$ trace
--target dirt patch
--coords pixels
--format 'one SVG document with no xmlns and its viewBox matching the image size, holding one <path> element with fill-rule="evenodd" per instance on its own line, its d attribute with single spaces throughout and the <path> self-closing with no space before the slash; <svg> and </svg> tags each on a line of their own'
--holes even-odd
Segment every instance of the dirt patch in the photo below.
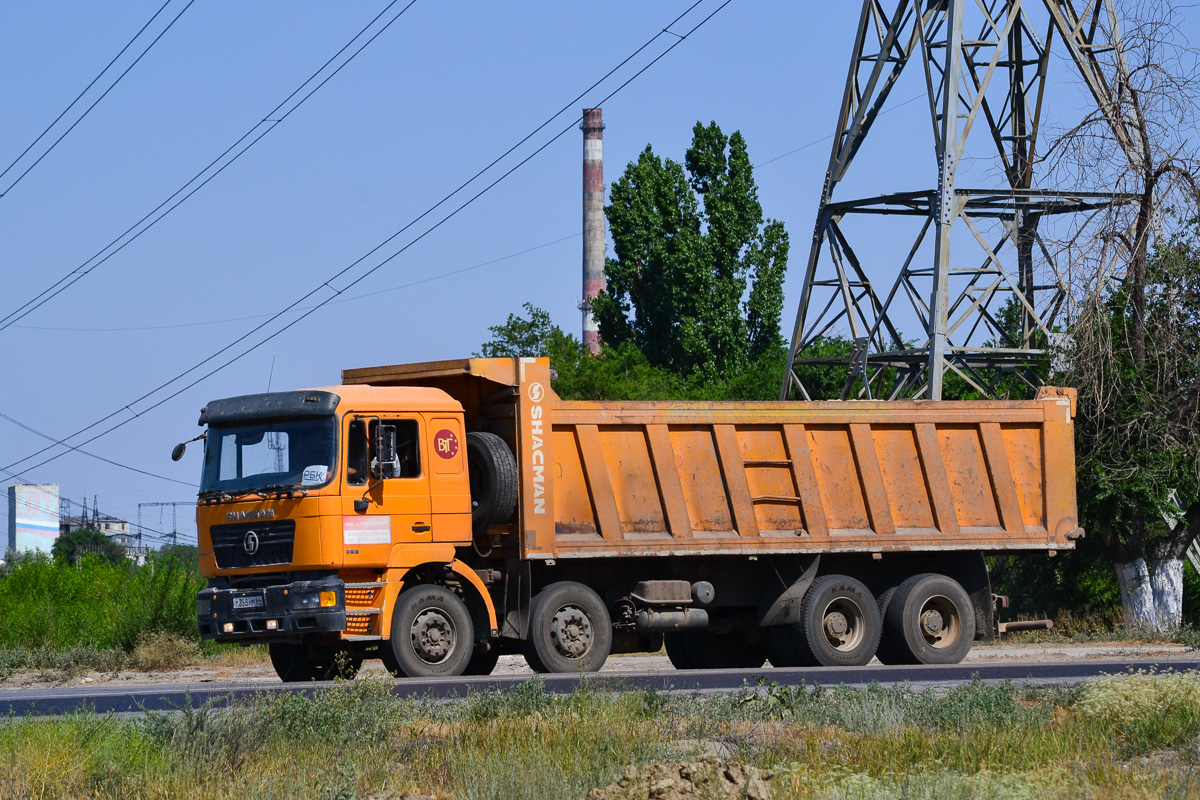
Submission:
<svg viewBox="0 0 1200 800">
<path fill-rule="evenodd" d="M 773 773 L 733 762 L 721 762 L 714 758 L 700 761 L 670 764 L 653 764 L 642 767 L 627 766 L 621 779 L 608 787 L 593 790 L 587 794 L 585 800 L 770 800 L 769 782 Z"/>
</svg>

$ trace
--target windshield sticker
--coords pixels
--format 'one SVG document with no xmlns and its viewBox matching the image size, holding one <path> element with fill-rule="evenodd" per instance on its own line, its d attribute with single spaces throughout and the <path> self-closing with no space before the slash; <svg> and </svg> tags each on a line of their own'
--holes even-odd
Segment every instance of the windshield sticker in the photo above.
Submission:
<svg viewBox="0 0 1200 800">
<path fill-rule="evenodd" d="M 302 473 L 301 486 L 308 486 L 323 484 L 329 477 L 328 465 L 313 465 L 305 468 Z"/>
<path fill-rule="evenodd" d="M 343 533 L 344 543 L 348 545 L 391 544 L 391 517 L 387 515 L 375 516 L 343 516 Z"/>
</svg>

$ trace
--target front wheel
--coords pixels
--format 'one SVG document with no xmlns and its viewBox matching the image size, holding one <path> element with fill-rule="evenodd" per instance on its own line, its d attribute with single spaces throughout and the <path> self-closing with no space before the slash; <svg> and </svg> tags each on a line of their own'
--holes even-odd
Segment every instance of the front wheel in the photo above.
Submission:
<svg viewBox="0 0 1200 800">
<path fill-rule="evenodd" d="M 272 643 L 268 645 L 271 663 L 280 679 L 285 682 L 306 682 L 316 680 L 332 680 L 336 678 L 352 679 L 357 673 L 361 664 L 361 659 L 339 648 L 320 648 L 302 643 Z"/>
<path fill-rule="evenodd" d="M 461 675 L 465 672 L 474 650 L 474 635 L 470 614 L 464 602 L 453 591 L 437 585 L 421 585 L 401 594 L 397 600 L 393 614 L 390 639 L 384 646 L 383 662 L 390 671 L 404 677 L 437 677 Z"/>
<path fill-rule="evenodd" d="M 579 583 L 566 581 L 548 585 L 532 599 L 529 630 L 524 649 L 525 660 L 536 673 L 578 673 L 600 671 L 612 648 L 612 627 L 609 613 L 599 596 L 591 589 Z"/>
</svg>

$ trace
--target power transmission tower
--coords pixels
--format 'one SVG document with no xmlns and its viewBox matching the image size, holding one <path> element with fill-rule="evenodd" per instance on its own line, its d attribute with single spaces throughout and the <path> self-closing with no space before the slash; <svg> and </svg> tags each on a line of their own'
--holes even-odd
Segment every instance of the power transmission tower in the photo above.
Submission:
<svg viewBox="0 0 1200 800">
<path fill-rule="evenodd" d="M 181 506 L 192 507 L 196 505 L 195 501 L 177 501 L 175 502 L 147 502 L 138 504 L 138 518 L 136 538 L 139 547 L 141 546 L 143 533 L 142 512 L 143 507 L 162 508 L 170 507 L 172 516 L 171 531 L 169 535 L 170 539 L 170 545 L 178 545 L 177 516 L 177 507 Z"/>
<path fill-rule="evenodd" d="M 1117 120 L 1114 92 L 1097 56 L 1120 51 L 1120 34 L 1114 0 L 974 0 L 899 0 L 889 15 L 882 0 L 864 0 L 804 279 L 781 396 L 813 399 L 801 375 L 809 368 L 846 368 L 842 397 L 874 397 L 888 369 L 896 376 L 888 396 L 942 398 L 943 376 L 950 370 L 986 396 L 994 396 L 997 376 L 1011 373 L 1036 386 L 1035 361 L 1046 353 L 1071 299 L 1068 273 L 1038 231 L 1043 220 L 1135 201 L 1132 195 L 1040 190 L 1033 175 L 1052 47 L 1064 48 L 1131 159 L 1137 144 Z M 934 188 L 848 200 L 834 197 L 905 68 L 912 64 L 924 83 L 935 154 Z M 877 237 L 881 215 L 898 215 L 912 222 L 913 239 L 899 242 L 890 264 L 865 264 L 853 242 L 864 230 Z M 850 357 L 819 354 L 824 337 L 847 332 L 855 343 Z M 1011 301 L 1020 317 L 1019 330 L 1001 323 L 1000 310 Z M 975 179 L 983 171 L 985 188 L 959 187 L 959 173 Z M 903 324 L 915 318 L 922 331 L 906 343 Z M 968 156 L 968 139 L 978 148 Z M 971 164 L 960 171 L 966 155 Z"/>
<path fill-rule="evenodd" d="M 282 473 L 287 471 L 286 460 L 287 444 L 281 432 L 269 432 L 267 435 L 267 445 L 270 450 L 274 451 L 274 469 L 276 473 Z"/>
</svg>

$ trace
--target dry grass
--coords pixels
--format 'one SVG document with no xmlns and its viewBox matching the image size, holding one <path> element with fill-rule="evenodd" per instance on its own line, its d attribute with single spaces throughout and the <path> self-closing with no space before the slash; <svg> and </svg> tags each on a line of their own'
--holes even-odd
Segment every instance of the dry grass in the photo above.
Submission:
<svg viewBox="0 0 1200 800">
<path fill-rule="evenodd" d="M 771 787 L 774 800 L 898 798 L 912 799 L 1186 798 L 1200 795 L 1200 679 L 1194 674 L 1141 674 L 1098 681 L 1085 688 L 1036 690 L 975 684 L 941 694 L 898 689 L 832 690 L 764 684 L 732 695 L 708 697 L 641 692 L 610 694 L 586 689 L 566 697 L 548 696 L 536 679 L 508 692 L 480 693 L 456 703 L 395 700 L 388 681 L 357 680 L 311 695 L 262 696 L 227 709 L 209 708 L 132 720 L 83 715 L 57 720 L 14 720 L 0 728 L 0 796 L 19 798 L 285 798 L 368 798 L 413 792 L 462 800 L 578 798 L 617 779 L 624 766 L 690 760 L 698 749 L 718 750 L 736 761 L 774 771 Z"/>
</svg>

